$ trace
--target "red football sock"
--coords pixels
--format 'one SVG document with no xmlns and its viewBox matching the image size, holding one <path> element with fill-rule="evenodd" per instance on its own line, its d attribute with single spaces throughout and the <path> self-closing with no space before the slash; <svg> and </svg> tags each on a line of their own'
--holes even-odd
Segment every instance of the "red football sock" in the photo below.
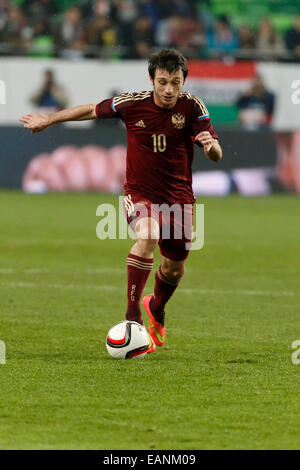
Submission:
<svg viewBox="0 0 300 470">
<path fill-rule="evenodd" d="M 168 301 L 178 286 L 178 282 L 176 283 L 169 281 L 163 274 L 160 265 L 155 275 L 155 283 L 154 294 L 150 302 L 150 308 L 152 313 L 157 320 L 163 322 L 165 312 L 164 311 L 165 306 Z"/>
<path fill-rule="evenodd" d="M 126 315 L 126 319 L 130 321 L 135 321 L 143 323 L 141 311 L 140 306 L 140 302 L 141 296 L 148 278 L 153 266 L 153 258 L 143 258 L 129 253 L 127 260 L 128 288 L 128 303 Z"/>
</svg>

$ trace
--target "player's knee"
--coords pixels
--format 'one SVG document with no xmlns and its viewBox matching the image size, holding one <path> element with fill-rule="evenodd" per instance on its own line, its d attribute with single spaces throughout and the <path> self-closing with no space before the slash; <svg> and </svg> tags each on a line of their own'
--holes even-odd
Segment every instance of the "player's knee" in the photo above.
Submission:
<svg viewBox="0 0 300 470">
<path fill-rule="evenodd" d="M 155 250 L 157 244 L 157 240 L 153 239 L 146 239 L 138 238 L 136 242 L 138 251 L 140 256 L 143 257 L 147 257 L 152 256 Z"/>
<path fill-rule="evenodd" d="M 153 241 L 157 243 L 159 239 L 159 226 L 156 220 L 152 218 L 148 217 L 146 217 L 142 219 L 136 224 L 136 229 L 135 229 L 138 239 L 145 240 Z"/>
<path fill-rule="evenodd" d="M 182 277 L 184 274 L 185 270 L 184 266 L 179 266 L 181 267 L 175 266 L 176 267 L 170 266 L 163 268 L 163 273 L 166 278 L 167 279 L 173 282 L 179 282 Z"/>
</svg>

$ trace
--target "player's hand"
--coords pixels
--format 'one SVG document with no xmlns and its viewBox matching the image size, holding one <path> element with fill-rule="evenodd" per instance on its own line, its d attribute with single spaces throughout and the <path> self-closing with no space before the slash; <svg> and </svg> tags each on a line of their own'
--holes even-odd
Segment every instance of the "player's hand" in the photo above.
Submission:
<svg viewBox="0 0 300 470">
<path fill-rule="evenodd" d="M 203 131 L 201 132 L 195 136 L 195 141 L 196 141 L 200 142 L 203 146 L 205 151 L 208 152 L 212 147 L 214 143 L 214 140 L 210 133 L 207 131 Z"/>
<path fill-rule="evenodd" d="M 23 116 L 19 119 L 19 120 L 24 123 L 24 129 L 28 129 L 31 130 L 32 135 L 33 134 L 37 132 L 40 132 L 47 128 L 50 124 L 50 120 L 48 115 L 44 114 L 27 114 Z"/>
</svg>

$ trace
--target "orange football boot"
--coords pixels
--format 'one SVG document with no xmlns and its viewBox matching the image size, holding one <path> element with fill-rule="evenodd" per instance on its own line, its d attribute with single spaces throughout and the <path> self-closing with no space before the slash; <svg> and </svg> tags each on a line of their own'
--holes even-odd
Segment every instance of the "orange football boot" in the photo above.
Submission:
<svg viewBox="0 0 300 470">
<path fill-rule="evenodd" d="M 148 332 L 149 338 L 149 347 L 146 351 L 148 355 L 149 354 L 155 351 L 156 347 L 156 346 L 152 338 Z"/>
<path fill-rule="evenodd" d="M 161 323 L 160 323 L 155 319 L 150 310 L 150 301 L 152 297 L 152 293 L 143 297 L 143 305 L 149 317 L 149 333 L 154 342 L 157 346 L 162 346 L 165 344 L 166 338 L 166 327 L 161 325 Z"/>
</svg>

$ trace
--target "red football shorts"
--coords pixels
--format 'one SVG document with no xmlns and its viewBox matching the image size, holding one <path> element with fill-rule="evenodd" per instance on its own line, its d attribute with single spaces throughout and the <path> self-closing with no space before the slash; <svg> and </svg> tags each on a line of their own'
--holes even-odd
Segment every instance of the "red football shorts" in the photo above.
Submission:
<svg viewBox="0 0 300 470">
<path fill-rule="evenodd" d="M 189 253 L 191 243 L 193 226 L 193 209 L 192 204 L 184 204 L 180 203 L 174 204 L 155 204 L 139 193 L 131 193 L 125 195 L 123 199 L 123 206 L 127 221 L 133 231 L 135 232 L 135 228 L 138 221 L 145 217 L 150 217 L 156 220 L 159 226 L 159 247 L 162 255 L 174 261 L 185 260 Z"/>
</svg>

